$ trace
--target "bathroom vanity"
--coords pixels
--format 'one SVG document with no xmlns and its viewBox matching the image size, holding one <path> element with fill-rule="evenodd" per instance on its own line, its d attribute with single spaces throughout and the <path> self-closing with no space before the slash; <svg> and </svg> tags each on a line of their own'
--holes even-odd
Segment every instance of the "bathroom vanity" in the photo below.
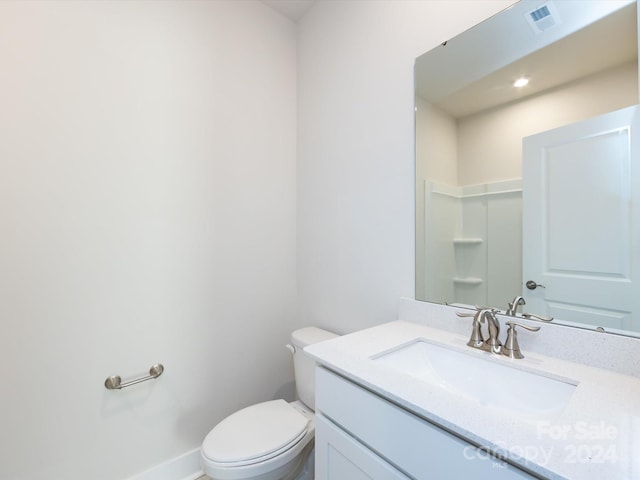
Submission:
<svg viewBox="0 0 640 480">
<path fill-rule="evenodd" d="M 456 317 L 455 308 L 406 300 L 401 301 L 400 320 L 313 345 L 304 350 L 318 362 L 316 377 L 316 480 L 482 478 L 501 479 L 640 479 L 640 383 L 638 339 L 581 331 L 555 325 L 543 325 L 540 333 L 521 332 L 520 342 L 525 358 L 517 360 L 466 347 L 471 321 Z"/>
<path fill-rule="evenodd" d="M 317 370 L 318 408 L 319 413 L 316 425 L 316 450 L 318 457 L 325 460 L 316 463 L 316 479 L 357 479 L 361 478 L 386 479 L 432 478 L 491 478 L 497 480 L 505 480 L 534 478 L 520 470 L 484 452 L 477 450 L 472 444 L 349 380 L 321 367 Z"/>
</svg>

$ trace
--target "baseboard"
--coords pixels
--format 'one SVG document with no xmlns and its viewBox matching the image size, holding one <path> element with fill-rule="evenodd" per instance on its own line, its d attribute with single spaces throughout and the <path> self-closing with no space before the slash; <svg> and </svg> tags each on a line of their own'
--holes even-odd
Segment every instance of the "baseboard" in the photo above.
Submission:
<svg viewBox="0 0 640 480">
<path fill-rule="evenodd" d="M 200 458 L 200 449 L 198 448 L 170 460 L 169 460 L 146 471 L 129 478 L 128 480 L 196 480 L 204 474 L 201 469 L 199 460 Z"/>
</svg>

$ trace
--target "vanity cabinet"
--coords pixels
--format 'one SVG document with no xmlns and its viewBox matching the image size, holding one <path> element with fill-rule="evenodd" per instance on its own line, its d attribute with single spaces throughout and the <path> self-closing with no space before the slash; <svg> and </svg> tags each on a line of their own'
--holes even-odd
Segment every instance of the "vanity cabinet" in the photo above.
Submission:
<svg viewBox="0 0 640 480">
<path fill-rule="evenodd" d="M 410 479 L 348 434 L 325 417 L 320 414 L 316 420 L 316 455 L 323 460 L 315 466 L 315 480 L 368 480 L 372 479 L 381 480 L 410 480 Z"/>
<path fill-rule="evenodd" d="M 316 437 L 315 480 L 404 480 L 413 479 L 424 480 L 490 478 L 494 480 L 520 480 L 537 478 L 484 452 L 462 439 L 419 417 L 376 394 L 322 367 L 316 367 Z"/>
</svg>

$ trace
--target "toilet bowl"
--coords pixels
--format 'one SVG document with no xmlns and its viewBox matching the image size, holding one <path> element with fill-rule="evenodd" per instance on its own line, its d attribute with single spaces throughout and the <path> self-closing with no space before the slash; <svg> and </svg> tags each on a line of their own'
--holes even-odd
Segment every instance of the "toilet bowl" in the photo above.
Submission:
<svg viewBox="0 0 640 480">
<path fill-rule="evenodd" d="M 268 401 L 249 406 L 232 414 L 216 425 L 206 437 L 201 448 L 201 465 L 204 473 L 213 480 L 313 480 L 313 450 L 315 429 L 314 412 L 314 361 L 303 353 L 304 346 L 333 338 L 336 334 L 314 327 L 307 327 L 293 332 L 291 336 L 292 345 L 286 345 L 293 353 L 296 384 L 299 400 L 289 403 L 282 399 Z"/>
</svg>

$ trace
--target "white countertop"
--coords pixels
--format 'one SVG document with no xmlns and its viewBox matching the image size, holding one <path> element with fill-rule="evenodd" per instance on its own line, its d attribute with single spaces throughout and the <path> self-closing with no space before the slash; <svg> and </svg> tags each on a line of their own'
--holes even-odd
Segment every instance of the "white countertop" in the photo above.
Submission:
<svg viewBox="0 0 640 480">
<path fill-rule="evenodd" d="M 557 479 L 629 480 L 640 479 L 640 378 L 551 357 L 529 351 L 521 344 L 526 359 L 515 360 L 466 347 L 468 336 L 407 321 L 396 321 L 305 347 L 305 351 L 320 363 L 422 417 L 443 427 L 475 444 L 488 448 L 515 464 L 544 478 Z M 527 419 L 479 405 L 477 401 L 416 379 L 389 367 L 375 362 L 371 357 L 417 339 L 426 339 L 488 360 L 577 381 L 577 386 L 564 410 L 556 416 L 546 420 Z M 486 378 L 498 388 L 509 388 L 498 378 Z"/>
</svg>

